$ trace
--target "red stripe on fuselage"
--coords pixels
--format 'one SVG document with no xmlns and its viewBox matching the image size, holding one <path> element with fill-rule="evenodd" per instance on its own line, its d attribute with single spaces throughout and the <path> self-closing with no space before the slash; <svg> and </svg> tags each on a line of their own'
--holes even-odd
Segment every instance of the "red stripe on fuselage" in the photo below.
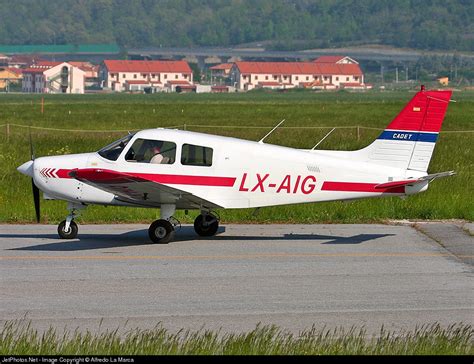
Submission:
<svg viewBox="0 0 474 364">
<path fill-rule="evenodd" d="M 102 183 L 126 183 L 128 178 L 139 178 L 143 180 L 165 184 L 197 185 L 200 186 L 227 187 L 231 187 L 235 184 L 236 178 L 232 177 L 197 176 L 189 175 L 152 174 L 147 173 L 120 172 L 111 170 L 99 169 L 93 168 L 95 169 L 84 169 L 74 170 L 78 179 L 82 180 L 83 179 L 91 182 Z M 62 178 L 71 178 L 68 174 L 68 177 L 59 177 Z M 58 173 L 58 176 L 63 174 Z M 68 170 L 69 173 L 72 170 Z"/>
<path fill-rule="evenodd" d="M 404 194 L 405 190 L 404 186 L 397 187 L 391 188 L 375 188 L 379 183 L 370 183 L 348 182 L 333 182 L 325 181 L 321 189 L 323 191 L 330 191 L 353 192 L 362 192 L 385 193 L 400 193 Z"/>
<path fill-rule="evenodd" d="M 168 184 L 196 185 L 203 186 L 231 187 L 235 184 L 236 178 L 232 177 L 225 177 L 203 176 L 181 175 L 150 174 L 140 173 L 127 173 L 130 175 L 145 179 L 159 183 Z"/>
</svg>

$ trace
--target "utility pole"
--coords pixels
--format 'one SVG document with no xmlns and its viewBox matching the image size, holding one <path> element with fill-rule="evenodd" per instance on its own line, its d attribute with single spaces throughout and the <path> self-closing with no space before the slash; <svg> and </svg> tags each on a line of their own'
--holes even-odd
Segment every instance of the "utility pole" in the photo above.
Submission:
<svg viewBox="0 0 474 364">
<path fill-rule="evenodd" d="M 396 67 L 396 83 L 398 83 L 398 67 Z"/>
<path fill-rule="evenodd" d="M 382 64 L 381 65 L 381 80 L 383 84 L 384 82 L 384 68 Z"/>
<path fill-rule="evenodd" d="M 408 67 L 407 65 L 405 70 L 406 78 L 406 82 L 408 82 Z"/>
</svg>

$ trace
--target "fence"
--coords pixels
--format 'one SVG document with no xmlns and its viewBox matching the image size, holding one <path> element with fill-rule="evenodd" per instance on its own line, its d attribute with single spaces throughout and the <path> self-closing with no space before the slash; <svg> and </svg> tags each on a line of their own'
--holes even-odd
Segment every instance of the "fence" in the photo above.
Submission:
<svg viewBox="0 0 474 364">
<path fill-rule="evenodd" d="M 1 124 L 0 128 L 5 128 L 5 130 L 7 141 L 10 139 L 12 127 L 15 127 L 29 129 L 51 131 L 69 132 L 90 133 L 113 133 L 139 131 L 137 130 L 101 130 L 79 129 L 71 129 L 53 128 L 34 126 L 23 125 L 21 124 L 8 123 L 6 124 Z M 253 126 L 231 125 L 207 125 L 187 124 L 171 126 L 165 126 L 162 128 L 173 129 L 177 129 L 181 128 L 186 131 L 190 128 L 217 128 L 215 127 L 233 129 L 270 129 L 272 126 L 259 126 L 251 125 Z M 361 130 L 376 130 L 381 131 L 385 128 L 377 128 L 357 125 L 355 126 L 282 126 L 280 129 L 326 129 L 356 129 L 357 133 L 357 140 L 360 141 L 360 134 Z M 442 131 L 441 134 L 452 133 L 474 133 L 474 130 L 457 130 L 453 131 Z"/>
</svg>

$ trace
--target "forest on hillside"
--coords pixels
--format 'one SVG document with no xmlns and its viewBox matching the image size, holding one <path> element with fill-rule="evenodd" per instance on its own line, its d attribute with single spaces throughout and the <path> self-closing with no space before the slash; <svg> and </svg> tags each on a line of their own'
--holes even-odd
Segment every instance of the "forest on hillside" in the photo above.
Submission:
<svg viewBox="0 0 474 364">
<path fill-rule="evenodd" d="M 297 49 L 324 48 L 365 44 L 376 44 L 420 49 L 474 51 L 474 1 L 470 0 L 263 0 L 34 0 L 0 0 L 0 44 L 49 44 L 116 43 L 125 47 L 231 46 L 248 43 L 261 42 L 268 49 Z"/>
</svg>

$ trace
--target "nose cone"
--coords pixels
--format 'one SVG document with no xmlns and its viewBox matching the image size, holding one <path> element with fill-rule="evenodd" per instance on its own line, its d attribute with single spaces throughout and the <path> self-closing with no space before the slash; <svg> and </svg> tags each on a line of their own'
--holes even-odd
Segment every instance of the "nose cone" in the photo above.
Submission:
<svg viewBox="0 0 474 364">
<path fill-rule="evenodd" d="M 33 169 L 34 161 L 31 160 L 27 162 L 18 167 L 17 170 L 21 173 L 28 176 L 33 177 Z"/>
</svg>

